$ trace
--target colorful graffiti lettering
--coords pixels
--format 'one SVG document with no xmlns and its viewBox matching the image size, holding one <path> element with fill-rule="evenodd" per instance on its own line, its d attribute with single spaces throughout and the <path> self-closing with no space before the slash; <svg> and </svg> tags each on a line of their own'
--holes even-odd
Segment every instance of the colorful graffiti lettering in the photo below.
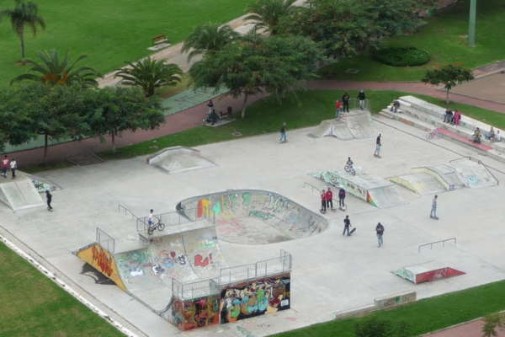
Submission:
<svg viewBox="0 0 505 337">
<path fill-rule="evenodd" d="M 92 247 L 92 259 L 93 261 L 99 269 L 99 271 L 106 275 L 110 277 L 113 273 L 112 258 L 110 255 L 110 253 L 95 245 L 95 246 Z"/>
<path fill-rule="evenodd" d="M 175 299 L 172 306 L 172 313 L 169 320 L 181 330 L 188 330 L 196 328 L 219 324 L 219 305 L 220 301 L 218 296 L 213 295 L 208 297 L 183 301 Z"/>
<path fill-rule="evenodd" d="M 206 267 L 207 265 L 212 264 L 212 253 L 208 253 L 210 254 L 207 257 L 203 258 L 203 256 L 199 254 L 195 255 L 194 258 L 194 266 L 202 267 Z"/>
<path fill-rule="evenodd" d="M 248 216 L 257 218 L 261 219 L 265 221 L 270 219 L 274 217 L 274 215 L 269 213 L 257 210 L 251 210 L 248 215 Z"/>
<path fill-rule="evenodd" d="M 238 320 L 287 309 L 290 307 L 290 275 L 286 275 L 275 277 L 256 280 L 246 283 L 229 286 L 221 292 L 222 307 L 221 310 L 221 323 L 234 322 Z"/>
</svg>

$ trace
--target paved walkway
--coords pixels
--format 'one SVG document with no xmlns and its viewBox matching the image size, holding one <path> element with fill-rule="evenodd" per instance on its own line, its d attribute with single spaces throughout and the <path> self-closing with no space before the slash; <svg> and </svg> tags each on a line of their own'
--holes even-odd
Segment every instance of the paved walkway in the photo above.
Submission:
<svg viewBox="0 0 505 337">
<path fill-rule="evenodd" d="M 422 336 L 425 337 L 478 337 L 482 336 L 482 329 L 484 322 L 481 320 L 474 320 L 452 327 L 448 328 L 435 332 L 430 333 Z M 497 335 L 494 337 L 505 337 L 505 329 L 497 329 Z"/>
</svg>

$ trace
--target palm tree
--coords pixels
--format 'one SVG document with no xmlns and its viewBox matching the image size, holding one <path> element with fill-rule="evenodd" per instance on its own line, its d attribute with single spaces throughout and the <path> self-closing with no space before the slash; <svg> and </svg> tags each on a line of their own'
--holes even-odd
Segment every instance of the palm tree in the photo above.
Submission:
<svg viewBox="0 0 505 337">
<path fill-rule="evenodd" d="M 129 63 L 128 66 L 118 71 L 115 76 L 122 78 L 121 85 L 140 86 L 144 92 L 145 98 L 154 95 L 156 88 L 164 86 L 173 86 L 180 82 L 183 73 L 179 66 L 175 64 L 167 64 L 162 60 L 154 60 L 149 57 L 134 63 Z"/>
<path fill-rule="evenodd" d="M 292 4 L 297 0 L 257 0 L 256 2 L 249 6 L 248 11 L 253 12 L 244 19 L 249 20 L 257 21 L 256 26 L 259 28 L 265 28 L 271 35 L 275 35 L 279 33 L 280 23 L 281 19 L 289 14 L 292 10 Z"/>
<path fill-rule="evenodd" d="M 23 0 L 16 0 L 16 5 L 14 9 L 5 9 L 0 11 L 0 19 L 3 17 L 9 17 L 13 29 L 18 36 L 20 40 L 21 48 L 21 56 L 23 60 L 25 56 L 25 49 L 24 36 L 25 26 L 29 26 L 31 29 L 34 36 L 36 35 L 37 31 L 37 26 L 39 26 L 43 29 L 45 29 L 45 22 L 43 18 L 38 15 L 38 8 L 36 4 L 30 1 L 26 2 Z"/>
<path fill-rule="evenodd" d="M 70 61 L 67 53 L 61 58 L 59 54 L 55 49 L 48 51 L 43 51 L 38 53 L 39 61 L 27 60 L 24 63 L 30 66 L 29 73 L 23 74 L 13 79 L 10 83 L 26 80 L 37 81 L 49 85 L 67 85 L 77 83 L 85 87 L 97 86 L 96 78 L 101 76 L 93 68 L 84 66 L 76 67 L 77 63 L 87 57 L 82 55 L 72 62 Z"/>
<path fill-rule="evenodd" d="M 222 49 L 226 45 L 234 41 L 240 35 L 229 26 L 227 25 L 220 26 L 216 24 L 203 24 L 205 25 L 198 26 L 188 37 L 183 43 L 182 52 L 186 52 L 192 49 L 188 55 L 188 60 L 197 55 L 207 52 L 214 52 Z"/>
</svg>

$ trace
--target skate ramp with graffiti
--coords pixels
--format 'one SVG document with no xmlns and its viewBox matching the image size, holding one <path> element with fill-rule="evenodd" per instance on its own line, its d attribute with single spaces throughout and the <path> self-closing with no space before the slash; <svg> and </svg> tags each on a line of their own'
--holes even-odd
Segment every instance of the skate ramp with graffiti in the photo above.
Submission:
<svg viewBox="0 0 505 337">
<path fill-rule="evenodd" d="M 449 267 L 441 265 L 436 263 L 431 262 L 423 264 L 403 267 L 393 272 L 396 275 L 415 284 L 417 284 L 439 280 L 466 274 L 459 270 Z"/>
<path fill-rule="evenodd" d="M 400 192 L 399 187 L 390 182 L 389 181 L 379 177 L 370 176 L 363 173 L 357 173 L 354 175 L 339 171 L 324 171 L 322 172 L 314 173 L 313 176 L 318 179 L 323 181 L 327 184 L 335 187 L 336 188 L 343 188 L 349 193 L 379 208 L 387 208 L 405 204 L 405 200 Z"/>
<path fill-rule="evenodd" d="M 81 249 L 75 254 L 80 258 L 92 266 L 119 286 L 147 304 L 156 310 L 165 307 L 171 296 L 172 278 L 185 282 L 206 278 L 215 277 L 219 272 L 220 268 L 225 265 L 220 251 L 214 226 L 206 227 L 162 236 L 154 237 L 142 248 L 134 250 L 121 252 L 110 252 L 96 242 Z"/>
<path fill-rule="evenodd" d="M 327 229 L 328 223 L 326 219 L 289 199 L 277 193 L 261 190 L 228 190 L 226 191 L 203 195 L 186 199 L 180 202 L 178 208 L 185 216 L 194 221 L 206 218 L 215 224 L 218 238 L 227 242 L 252 245 L 273 243 L 303 238 L 320 233 Z"/>
<path fill-rule="evenodd" d="M 317 138 L 328 136 L 335 137 L 342 140 L 369 138 L 374 136 L 377 131 L 373 126 L 370 112 L 366 111 L 354 110 L 348 113 L 342 113 L 340 119 L 324 120 L 309 134 L 310 137 Z"/>
<path fill-rule="evenodd" d="M 19 171 L 15 179 L 11 179 L 0 181 L 0 201 L 1 201 L 15 211 L 30 208 L 43 206 L 44 202 L 42 198 L 30 177 Z"/>
<path fill-rule="evenodd" d="M 390 178 L 391 181 L 408 189 L 419 194 L 430 194 L 464 188 L 477 188 L 488 187 L 497 185 L 498 181 L 491 173 L 481 162 L 471 160 L 467 158 L 463 158 L 452 161 L 448 164 L 413 168 L 412 173 Z"/>
<path fill-rule="evenodd" d="M 148 164 L 159 168 L 169 173 L 178 173 L 186 171 L 211 167 L 215 166 L 215 164 L 201 155 L 199 151 L 191 148 L 176 146 L 178 147 L 171 147 L 163 150 L 148 158 Z"/>
</svg>

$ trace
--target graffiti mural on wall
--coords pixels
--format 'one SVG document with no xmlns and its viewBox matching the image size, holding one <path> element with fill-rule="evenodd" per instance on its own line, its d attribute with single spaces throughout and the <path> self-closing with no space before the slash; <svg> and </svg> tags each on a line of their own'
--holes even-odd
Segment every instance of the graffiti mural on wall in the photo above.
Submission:
<svg viewBox="0 0 505 337">
<path fill-rule="evenodd" d="M 235 322 L 235 321 L 260 315 L 267 313 L 272 313 L 290 308 L 290 278 L 289 273 L 274 277 L 270 277 L 228 286 L 221 291 L 221 306 L 220 311 L 221 315 L 221 323 Z"/>
<path fill-rule="evenodd" d="M 168 319 L 181 330 L 188 330 L 212 325 L 219 324 L 219 305 L 220 301 L 219 296 L 215 295 L 206 297 L 184 301 L 175 299 L 172 305 L 172 316 Z"/>
</svg>

